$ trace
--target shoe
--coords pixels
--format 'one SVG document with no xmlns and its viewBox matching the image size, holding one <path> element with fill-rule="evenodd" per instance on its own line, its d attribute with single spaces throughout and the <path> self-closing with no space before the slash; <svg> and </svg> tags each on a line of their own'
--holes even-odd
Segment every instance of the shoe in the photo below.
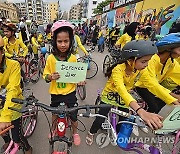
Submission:
<svg viewBox="0 0 180 154">
<path fill-rule="evenodd" d="M 32 154 L 32 148 L 31 146 L 29 150 L 24 152 L 26 154 Z"/>
<path fill-rule="evenodd" d="M 139 136 L 138 126 L 133 125 L 133 129 L 132 132 L 135 136 Z"/>
<path fill-rule="evenodd" d="M 77 147 L 78 146 L 80 145 L 81 141 L 80 137 L 78 133 L 74 134 L 73 133 L 73 137 L 74 143 Z"/>
<path fill-rule="evenodd" d="M 94 137 L 93 138 L 94 134 L 91 134 L 88 130 L 88 135 L 86 137 L 86 144 L 88 145 L 92 145 Z"/>
</svg>

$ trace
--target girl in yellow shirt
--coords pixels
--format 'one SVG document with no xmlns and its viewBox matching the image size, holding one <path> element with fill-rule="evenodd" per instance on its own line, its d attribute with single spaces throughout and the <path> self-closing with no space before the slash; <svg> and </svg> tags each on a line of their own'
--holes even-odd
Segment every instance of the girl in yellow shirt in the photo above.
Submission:
<svg viewBox="0 0 180 154">
<path fill-rule="evenodd" d="M 180 66 L 178 62 L 174 59 L 180 57 L 180 33 L 173 33 L 166 36 L 156 43 L 156 44 L 158 48 L 158 54 L 155 54 L 151 59 L 148 64 L 147 68 L 142 74 L 139 80 L 136 84 L 136 89 L 137 91 L 148 105 L 148 111 L 151 112 L 158 113 L 161 109 L 161 108 L 167 104 L 171 104 L 180 105 L 180 95 L 177 95 L 171 92 L 172 89 L 168 89 L 168 86 L 173 88 L 175 83 L 178 87 L 180 84 Z M 169 85 L 167 83 L 168 81 Z"/>
<path fill-rule="evenodd" d="M 0 110 L 0 132 L 11 125 L 14 125 L 14 129 L 13 127 L 11 131 L 13 141 L 16 143 L 23 145 L 23 146 L 25 150 L 25 154 L 32 154 L 32 149 L 27 140 L 23 135 L 21 132 L 21 123 L 22 125 L 21 118 L 21 114 L 15 111 L 8 109 L 8 107 L 11 107 L 19 109 L 22 108 L 20 104 L 13 103 L 11 100 L 13 98 L 18 98 L 22 99 L 22 91 L 20 87 L 21 74 L 20 69 L 20 64 L 16 61 L 6 58 L 5 57 L 4 51 L 3 46 L 4 48 L 4 43 L 2 38 L 0 35 L 0 90 L 2 90 L 2 88 L 5 88 L 7 92 L 6 93 L 6 98 L 5 102 Z M 3 136 L 5 143 L 2 148 L 2 150 L 5 150 L 9 144 L 11 140 L 9 133 L 7 133 L 7 134 Z M 1 101 L 0 104 L 2 103 Z"/>
<path fill-rule="evenodd" d="M 32 30 L 31 33 L 31 39 L 32 49 L 34 54 L 34 58 L 37 59 L 38 59 L 38 50 L 40 47 L 40 46 L 37 39 L 38 39 L 37 36 L 37 31 L 36 30 Z"/>
<path fill-rule="evenodd" d="M 147 66 L 148 62 L 152 56 L 154 54 L 157 52 L 157 48 L 153 42 L 149 41 L 142 40 L 136 41 L 135 40 L 126 44 L 123 49 L 121 57 L 120 62 L 112 67 L 107 74 L 108 78 L 109 77 L 104 89 L 101 95 L 101 103 L 110 104 L 114 105 L 115 106 L 121 107 L 120 110 L 128 111 L 128 107 L 131 107 L 152 129 L 157 129 L 162 127 L 162 117 L 156 114 L 147 112 L 142 108 L 139 106 L 135 99 L 131 96 L 129 92 L 134 86 L 138 79 L 141 72 Z M 89 132 L 86 138 L 86 143 L 90 146 L 93 142 L 93 135 L 100 129 L 103 122 L 104 122 L 104 118 L 97 117 L 93 123 Z M 123 101 L 118 102 L 114 99 L 110 100 L 108 96 L 109 96 L 110 92 L 118 95 Z M 105 109 L 104 108 L 99 110 L 99 114 L 106 116 L 107 116 L 111 108 Z M 118 127 L 116 131 L 119 131 Z"/>
<path fill-rule="evenodd" d="M 46 65 L 44 70 L 43 77 L 47 82 L 51 82 L 49 90 L 49 92 L 51 95 L 51 103 L 50 105 L 54 107 L 58 107 L 60 103 L 64 102 L 67 106 L 68 107 L 74 107 L 77 102 L 76 93 L 75 88 L 76 90 L 76 84 L 74 83 L 62 83 L 55 81 L 60 78 L 60 74 L 55 70 L 56 62 L 58 61 L 77 62 L 76 56 L 72 54 L 73 52 L 73 40 L 74 38 L 72 25 L 68 22 L 64 20 L 61 21 L 58 21 L 54 23 L 52 28 L 53 36 L 53 49 L 52 54 L 48 56 L 46 63 Z M 81 140 L 79 135 L 77 131 L 78 122 L 77 121 L 77 112 L 75 112 L 71 114 L 72 126 L 74 143 L 75 145 L 79 145 Z M 52 121 L 54 121 L 57 117 L 56 115 L 52 115 Z"/>
<path fill-rule="evenodd" d="M 9 23 L 5 25 L 4 26 L 4 33 L 6 37 L 4 37 L 4 45 L 5 53 L 6 57 L 12 58 L 11 57 L 15 56 L 19 58 L 18 61 L 23 62 L 28 52 L 28 48 L 27 47 L 23 42 L 23 41 L 20 40 L 15 37 L 16 27 L 13 23 Z"/>
<path fill-rule="evenodd" d="M 136 34 L 138 30 L 139 22 L 132 22 L 127 28 L 125 32 L 126 33 L 122 35 L 118 40 L 115 45 L 116 47 L 120 47 L 122 49 L 126 43 L 130 42 L 131 41 L 136 39 Z"/>
</svg>

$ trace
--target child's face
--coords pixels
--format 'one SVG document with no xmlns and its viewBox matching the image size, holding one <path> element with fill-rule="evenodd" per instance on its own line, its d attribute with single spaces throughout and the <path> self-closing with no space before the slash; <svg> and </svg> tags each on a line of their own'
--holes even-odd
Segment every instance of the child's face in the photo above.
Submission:
<svg viewBox="0 0 180 154">
<path fill-rule="evenodd" d="M 65 52 L 69 49 L 70 45 L 70 41 L 69 34 L 68 32 L 61 32 L 57 34 L 57 40 L 56 41 L 58 50 L 64 53 Z"/>
<path fill-rule="evenodd" d="M 172 51 L 172 57 L 175 58 L 176 58 L 180 57 L 180 47 L 176 47 L 178 48 L 174 48 Z"/>
<path fill-rule="evenodd" d="M 12 36 L 12 32 L 9 30 L 7 29 L 9 28 L 4 28 L 4 33 L 7 38 L 10 38 Z"/>
<path fill-rule="evenodd" d="M 149 59 L 150 60 L 152 56 L 153 55 L 146 55 L 148 56 L 144 56 L 136 60 L 135 65 L 135 69 L 140 70 L 142 70 L 147 67 Z"/>
</svg>

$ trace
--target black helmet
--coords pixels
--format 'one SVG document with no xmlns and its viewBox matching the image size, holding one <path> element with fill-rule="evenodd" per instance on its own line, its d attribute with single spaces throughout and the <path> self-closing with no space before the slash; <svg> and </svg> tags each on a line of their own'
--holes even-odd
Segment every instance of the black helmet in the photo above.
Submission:
<svg viewBox="0 0 180 154">
<path fill-rule="evenodd" d="M 120 57 L 120 61 L 121 63 L 126 61 L 132 57 L 140 58 L 147 55 L 152 55 L 157 53 L 157 48 L 155 44 L 154 43 L 154 42 L 147 40 L 134 40 L 130 42 L 129 42 L 123 47 L 122 52 Z"/>
</svg>

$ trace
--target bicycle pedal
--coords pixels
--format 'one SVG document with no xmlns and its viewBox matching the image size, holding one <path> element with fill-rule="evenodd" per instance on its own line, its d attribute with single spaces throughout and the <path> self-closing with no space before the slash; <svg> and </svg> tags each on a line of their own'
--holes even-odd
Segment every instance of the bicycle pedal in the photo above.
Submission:
<svg viewBox="0 0 180 154">
<path fill-rule="evenodd" d="M 106 130 L 111 129 L 111 125 L 108 123 L 102 123 L 102 128 Z"/>
</svg>

